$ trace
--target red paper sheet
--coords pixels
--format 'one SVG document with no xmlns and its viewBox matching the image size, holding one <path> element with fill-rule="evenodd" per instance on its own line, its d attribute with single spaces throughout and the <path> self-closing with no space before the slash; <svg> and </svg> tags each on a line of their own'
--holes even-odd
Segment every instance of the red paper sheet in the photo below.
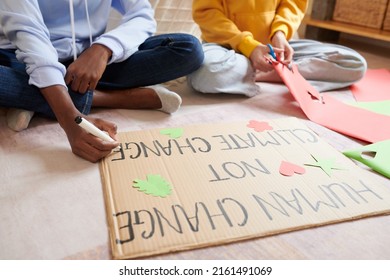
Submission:
<svg viewBox="0 0 390 280">
<path fill-rule="evenodd" d="M 350 87 L 351 90 L 356 100 L 362 102 L 379 101 L 390 100 L 390 71 L 386 69 L 368 69 L 364 77 L 358 82 Z"/>
<path fill-rule="evenodd" d="M 306 115 L 309 119 L 319 124 L 341 133 L 369 142 L 376 142 L 390 139 L 390 116 L 375 113 L 361 108 L 350 106 L 330 96 L 323 96 L 302 77 L 295 65 L 292 66 L 292 71 L 285 66 L 279 63 L 274 63 L 275 68 L 294 97 L 298 102 Z"/>
</svg>

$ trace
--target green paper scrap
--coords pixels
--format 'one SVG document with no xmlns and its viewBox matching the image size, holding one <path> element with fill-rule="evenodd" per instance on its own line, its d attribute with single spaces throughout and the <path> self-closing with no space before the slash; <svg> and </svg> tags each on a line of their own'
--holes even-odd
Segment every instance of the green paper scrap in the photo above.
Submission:
<svg viewBox="0 0 390 280">
<path fill-rule="evenodd" d="M 159 175 L 156 175 L 150 174 L 148 175 L 147 176 L 147 180 L 138 180 L 140 179 L 134 180 L 133 188 L 138 188 L 139 192 L 140 191 L 153 196 L 161 197 L 165 197 L 171 194 L 172 188 L 170 184 L 163 178 Z"/>
<path fill-rule="evenodd" d="M 317 167 L 321 168 L 330 178 L 333 169 L 339 170 L 342 168 L 335 166 L 335 159 L 333 158 L 319 158 L 312 155 L 313 159 L 316 161 L 315 163 L 303 164 L 307 166 Z"/>
<path fill-rule="evenodd" d="M 168 129 L 164 129 L 160 130 L 160 134 L 169 136 L 170 138 L 175 139 L 179 138 L 183 135 L 184 131 L 184 129 L 182 128 L 166 128 Z"/>
<path fill-rule="evenodd" d="M 371 111 L 376 113 L 385 115 L 390 116 L 390 100 L 384 100 L 386 101 L 370 102 L 358 102 L 350 103 L 350 105 L 364 109 Z"/>
<path fill-rule="evenodd" d="M 364 146 L 360 148 L 343 152 L 343 154 L 362 163 L 366 165 L 375 171 L 389 178 L 390 178 L 390 139 L 384 141 L 378 142 L 368 145 Z"/>
</svg>

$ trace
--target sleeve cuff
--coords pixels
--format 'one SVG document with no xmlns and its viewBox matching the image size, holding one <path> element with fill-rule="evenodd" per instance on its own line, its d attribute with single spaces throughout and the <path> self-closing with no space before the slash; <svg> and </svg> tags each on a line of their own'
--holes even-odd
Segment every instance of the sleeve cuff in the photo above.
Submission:
<svg viewBox="0 0 390 280">
<path fill-rule="evenodd" d="M 128 57 L 124 57 L 126 56 L 125 50 L 124 50 L 122 45 L 116 40 L 112 38 L 106 37 L 101 37 L 94 42 L 105 46 L 110 49 L 111 49 L 112 53 L 112 55 L 110 61 L 109 60 L 108 64 L 115 62 L 119 62 L 124 60 Z"/>
<path fill-rule="evenodd" d="M 248 59 L 254 49 L 259 45 L 262 44 L 256 40 L 251 36 L 246 36 L 240 43 L 238 46 L 238 50 L 245 56 L 246 56 Z"/>
<path fill-rule="evenodd" d="M 39 87 L 37 88 L 42 88 L 54 85 L 62 85 L 66 87 L 65 81 L 64 78 L 66 70 L 64 66 L 63 69 L 53 68 L 55 67 L 44 66 L 46 67 L 40 67 L 36 69 L 31 73 L 30 74 L 29 84 L 32 85 Z"/>
<path fill-rule="evenodd" d="M 278 24 L 274 26 L 269 39 L 271 40 L 274 35 L 277 31 L 282 31 L 285 35 L 288 41 L 289 40 L 290 40 L 292 36 L 293 35 L 288 26 L 282 24 Z"/>
</svg>

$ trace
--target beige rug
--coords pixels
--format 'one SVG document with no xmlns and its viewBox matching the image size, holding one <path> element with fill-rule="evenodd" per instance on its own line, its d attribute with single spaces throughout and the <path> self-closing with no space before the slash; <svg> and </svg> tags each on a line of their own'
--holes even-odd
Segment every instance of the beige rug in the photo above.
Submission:
<svg viewBox="0 0 390 280">
<path fill-rule="evenodd" d="M 71 154 L 65 134 L 56 122 L 36 117 L 27 130 L 17 133 L 7 129 L 4 113 L 0 117 L 0 221 L 0 259 L 111 258 L 108 230 L 102 184 L 98 164 L 91 164 Z M 116 122 L 121 132 L 185 126 L 195 124 L 246 121 L 250 119 L 272 119 L 284 117 L 296 117 L 339 151 L 360 146 L 360 143 L 308 121 L 285 87 L 281 85 L 262 84 L 263 94 L 249 99 L 241 96 L 209 95 L 199 94 L 188 89 L 184 79 L 170 83 L 170 88 L 180 93 L 183 98 L 183 105 L 180 111 L 170 116 L 159 111 L 94 110 L 91 114 Z M 231 250 L 210 249 L 205 251 L 192 251 L 188 253 L 169 255 L 168 258 L 235 258 L 240 256 L 244 258 L 256 258 L 263 255 L 276 258 L 329 257 L 334 258 L 333 254 L 317 246 L 305 248 L 309 241 L 322 237 L 330 248 L 343 246 L 349 249 L 338 257 L 359 258 L 357 251 L 363 250 L 362 258 L 376 258 L 383 255 L 390 257 L 390 251 L 380 244 L 387 240 L 390 229 L 388 217 L 359 222 L 351 227 L 358 227 L 355 231 L 366 232 L 365 236 L 357 235 L 355 239 L 343 238 L 343 234 L 350 231 L 351 224 L 340 225 L 336 228 L 314 229 L 310 232 L 302 231 L 298 234 L 286 234 L 276 239 L 255 240 L 263 248 L 270 246 L 269 250 L 246 250 L 244 244 L 232 245 Z M 349 91 L 341 91 L 334 95 L 346 99 L 350 97 Z M 373 173 L 376 178 L 390 188 L 390 181 Z M 307 236 L 300 245 L 300 236 Z M 377 225 L 381 230 L 374 230 Z M 279 247 L 276 251 L 270 248 Z M 246 244 L 251 248 L 255 245 Z M 303 251 L 297 255 L 299 249 Z M 232 248 L 238 248 L 236 252 Z"/>
<path fill-rule="evenodd" d="M 0 259 L 108 259 L 112 258 L 102 183 L 98 164 L 91 164 L 71 154 L 65 134 L 56 122 L 36 117 L 32 121 L 28 130 L 16 133 L 8 129 L 3 110 L 0 111 Z M 165 259 L 390 259 L 390 247 L 386 246 L 390 232 L 390 215 L 298 231 L 223 245 L 156 256 L 152 258 Z M 108 119 L 117 123 L 120 132 L 155 129 L 166 127 L 180 127 L 195 124 L 246 121 L 250 119 L 272 119 L 288 117 L 296 117 L 339 151 L 358 147 L 363 144 L 308 121 L 285 87 L 281 85 L 262 84 L 262 94 L 249 99 L 239 96 L 213 95 L 202 95 L 188 89 L 184 79 L 170 83 L 170 88 L 177 91 L 183 98 L 182 109 L 172 116 L 156 111 L 104 110 L 93 110 L 92 115 Z M 198 35 L 198 31 L 189 19 L 191 1 L 183 0 L 152 0 L 159 23 L 158 32 L 188 32 Z M 365 170 L 390 189 L 390 181 L 360 165 L 361 170 Z M 351 96 L 348 90 L 334 92 L 334 96 L 343 100 L 349 100 Z M 182 23 L 173 25 L 164 13 L 175 13 L 174 19 Z M 113 25 L 119 19 L 113 14 Z"/>
</svg>

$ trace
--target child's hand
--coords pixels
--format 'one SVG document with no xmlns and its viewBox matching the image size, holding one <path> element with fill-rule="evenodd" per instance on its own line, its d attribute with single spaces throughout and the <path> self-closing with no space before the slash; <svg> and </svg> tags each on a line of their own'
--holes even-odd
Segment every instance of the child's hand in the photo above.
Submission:
<svg viewBox="0 0 390 280">
<path fill-rule="evenodd" d="M 268 62 L 274 60 L 275 60 L 270 54 L 270 50 L 268 46 L 264 45 L 259 45 L 254 49 L 249 58 L 254 69 L 259 71 L 262 72 L 268 72 L 273 70 L 274 69 L 272 65 Z M 283 52 L 283 49 L 277 47 L 273 47 L 273 50 L 276 56 L 278 57 L 282 56 Z"/>
<path fill-rule="evenodd" d="M 104 46 L 99 44 L 94 44 L 87 49 L 72 63 L 71 63 L 67 69 L 67 72 L 65 76 L 65 80 L 66 84 L 70 86 L 74 92 L 78 92 L 83 94 L 90 90 L 94 90 L 96 87 L 98 82 L 102 76 L 106 68 L 108 60 L 111 55 L 111 50 Z"/>
<path fill-rule="evenodd" d="M 274 49 L 278 49 L 283 50 L 278 54 L 277 55 L 277 60 L 284 63 L 289 64 L 292 62 L 293 58 L 294 51 L 287 40 L 285 34 L 281 31 L 277 31 L 272 38 L 272 44 L 274 47 Z"/>
<path fill-rule="evenodd" d="M 87 132 L 79 126 L 74 122 L 63 126 L 68 138 L 73 153 L 91 162 L 96 162 L 107 155 L 111 153 L 111 151 L 119 145 L 118 141 L 112 142 L 107 142 L 102 140 Z M 88 117 L 88 120 L 101 130 L 105 131 L 115 140 L 117 140 L 116 135 L 117 131 L 117 127 L 114 123 L 99 119 Z"/>
</svg>

